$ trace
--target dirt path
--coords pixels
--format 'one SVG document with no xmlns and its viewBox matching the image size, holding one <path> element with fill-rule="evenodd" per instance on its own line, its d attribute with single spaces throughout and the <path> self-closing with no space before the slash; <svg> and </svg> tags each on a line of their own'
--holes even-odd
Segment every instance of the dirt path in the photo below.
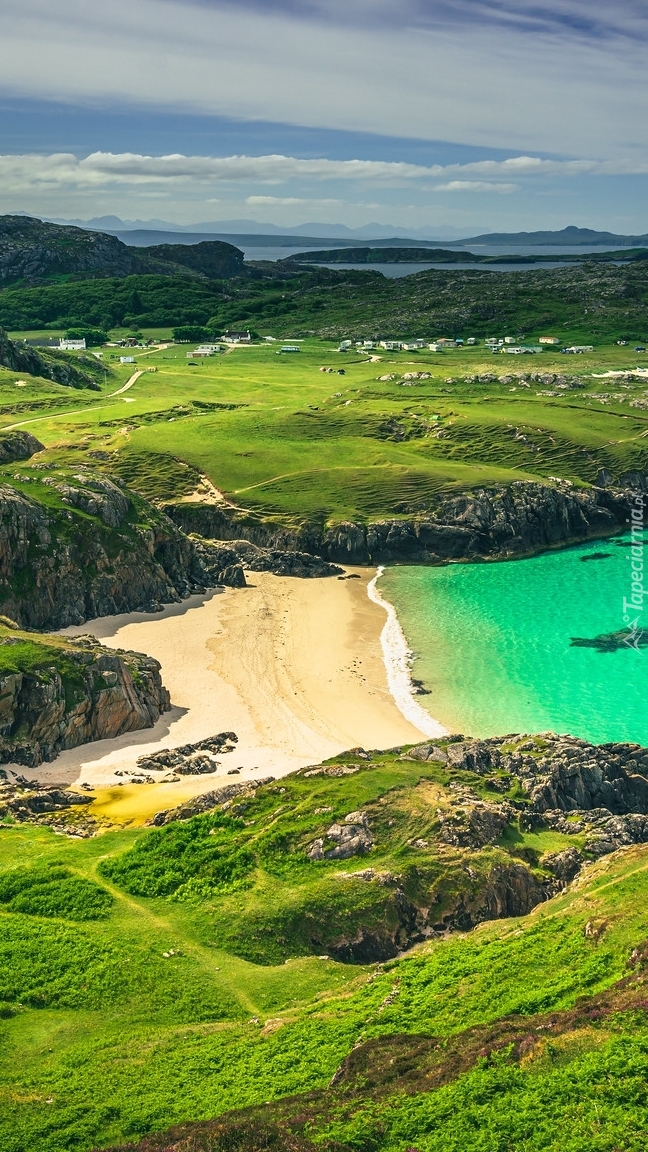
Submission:
<svg viewBox="0 0 648 1152">
<path fill-rule="evenodd" d="M 133 373 L 126 383 L 113 393 L 109 394 L 109 398 L 122 394 L 131 388 L 144 371 L 140 369 Z"/>
</svg>

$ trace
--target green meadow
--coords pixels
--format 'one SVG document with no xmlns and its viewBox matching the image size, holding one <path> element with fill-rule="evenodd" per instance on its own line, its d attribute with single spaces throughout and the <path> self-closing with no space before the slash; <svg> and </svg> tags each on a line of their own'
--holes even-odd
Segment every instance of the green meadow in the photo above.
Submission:
<svg viewBox="0 0 648 1152">
<path fill-rule="evenodd" d="M 161 351 L 135 351 L 135 365 L 120 365 L 106 348 L 101 392 L 82 393 L 29 379 L 25 387 L 16 383 L 16 374 L 0 370 L 2 427 L 30 430 L 46 445 L 50 462 L 74 465 L 84 463 L 118 473 L 149 500 L 170 501 L 192 492 L 203 474 L 238 506 L 290 523 L 326 524 L 345 519 L 367 520 L 393 515 L 412 515 L 433 505 L 446 493 L 475 487 L 558 476 L 578 484 L 593 482 L 601 466 L 616 474 L 645 467 L 648 424 L 645 381 L 621 382 L 592 375 L 641 367 L 641 355 L 614 344 L 577 357 L 551 352 L 525 357 L 489 354 L 483 346 L 442 353 L 412 352 L 338 353 L 336 343 L 311 338 L 300 343 L 300 353 L 277 355 L 279 343 L 243 347 L 206 359 L 188 360 L 189 345 L 172 345 Z M 521 383 L 515 376 L 520 372 L 577 375 L 584 386 L 560 392 L 540 381 Z M 145 371 L 127 391 L 114 396 L 136 369 Z M 468 384 L 464 377 L 486 374 L 505 378 Z M 406 373 L 430 373 L 428 380 L 403 379 Z"/>
<path fill-rule="evenodd" d="M 284 1121 L 325 1149 L 403 1152 L 415 1139 L 418 1150 L 638 1150 L 646 1139 L 645 1076 L 648 1047 L 644 992 L 627 984 L 632 953 L 648 935 L 646 849 L 634 848 L 595 865 L 578 885 L 522 918 L 485 924 L 472 932 L 418 945 L 408 956 L 381 964 L 338 963 L 326 957 L 326 938 L 389 919 L 389 888 L 356 876 L 363 863 L 308 860 L 304 848 L 325 825 L 362 805 L 379 837 L 370 865 L 394 872 L 407 893 L 433 883 L 442 907 L 494 866 L 515 857 L 531 862 L 575 838 L 508 829 L 499 844 L 480 852 L 446 848 L 434 840 L 437 812 L 453 771 L 375 754 L 351 776 L 293 775 L 222 811 L 160 829 L 114 830 L 84 841 L 60 837 L 45 826 L 3 825 L 0 882 L 0 1080 L 0 1144 L 5 1152 L 65 1152 L 134 1141 L 179 1122 L 207 1119 L 238 1108 L 261 1133 Z M 357 1045 L 367 1045 L 371 1068 L 333 1092 L 326 1088 L 339 1065 Z M 485 781 L 463 771 L 461 782 L 482 791 Z M 523 1059 L 516 1047 L 520 1031 L 532 1040 Z M 430 837 L 426 850 L 409 846 L 413 835 Z"/>
</svg>

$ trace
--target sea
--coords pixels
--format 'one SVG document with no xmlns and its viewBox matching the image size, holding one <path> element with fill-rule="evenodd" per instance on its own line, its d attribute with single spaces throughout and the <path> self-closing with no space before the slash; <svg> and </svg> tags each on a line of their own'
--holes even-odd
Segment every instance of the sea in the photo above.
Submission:
<svg viewBox="0 0 648 1152">
<path fill-rule="evenodd" d="M 371 597 L 382 601 L 389 614 L 382 640 L 392 691 L 401 710 L 429 737 L 442 731 L 479 737 L 512 733 L 565 732 L 594 742 L 631 741 L 648 745 L 647 647 L 635 646 L 642 613 L 624 614 L 624 600 L 631 596 L 632 575 L 629 538 L 617 537 L 517 561 L 453 564 L 442 567 L 399 566 L 382 569 L 370 588 Z M 617 633 L 616 643 L 607 639 Z"/>
</svg>

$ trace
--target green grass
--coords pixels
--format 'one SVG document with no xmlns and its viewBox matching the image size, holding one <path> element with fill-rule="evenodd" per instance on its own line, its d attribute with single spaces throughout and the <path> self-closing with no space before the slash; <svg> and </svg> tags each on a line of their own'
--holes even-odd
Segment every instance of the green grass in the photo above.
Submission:
<svg viewBox="0 0 648 1152">
<path fill-rule="evenodd" d="M 14 402 L 0 411 L 4 427 L 18 425 L 38 436 L 47 446 L 46 461 L 68 466 L 82 463 L 116 473 L 149 500 L 170 501 L 190 494 L 203 474 L 241 508 L 288 523 L 305 522 L 318 526 L 346 519 L 370 520 L 392 515 L 409 516 L 433 508 L 446 494 L 475 487 L 560 476 L 577 484 L 591 483 L 602 466 L 614 474 L 646 468 L 648 412 L 629 404 L 636 399 L 644 403 L 645 381 L 624 385 L 591 374 L 634 367 L 627 349 L 608 345 L 584 357 L 565 358 L 551 351 L 521 365 L 507 357 L 487 357 L 480 347 L 448 353 L 382 353 L 379 364 L 353 353 L 341 357 L 326 342 L 308 339 L 297 357 L 277 357 L 272 346 L 244 348 L 188 368 L 184 345 L 140 357 L 139 367 L 157 367 L 156 373 L 145 373 L 126 394 L 110 395 L 132 374 L 129 366 L 117 368 L 117 377 L 89 400 L 63 396 L 57 407 L 50 388 L 31 402 L 48 406 L 15 410 L 20 390 L 8 383 L 5 390 Z M 539 381 L 522 388 L 515 379 L 485 384 L 465 382 L 463 377 L 486 372 L 504 374 L 521 370 L 578 373 L 586 387 L 554 396 L 538 395 L 548 388 Z M 431 379 L 406 388 L 399 382 L 404 372 L 429 370 Z M 345 367 L 344 377 L 319 373 L 320 365 Z M 396 381 L 379 382 L 377 376 L 396 373 Z M 16 469 L 5 469 L 7 481 Z"/>
<path fill-rule="evenodd" d="M 88 1149 L 142 1136 L 182 1120 L 210 1118 L 224 1111 L 324 1089 L 336 1068 L 357 1042 L 389 1044 L 389 1037 L 439 1036 L 463 1046 L 467 1028 L 494 1027 L 512 1014 L 527 1017 L 532 1028 L 537 1013 L 570 1011 L 580 998 L 602 994 L 626 973 L 630 951 L 648 935 L 646 849 L 636 848 L 595 866 L 587 882 L 518 920 L 486 924 L 470 934 L 420 946 L 410 957 L 379 967 L 349 966 L 306 956 L 272 964 L 255 965 L 229 950 L 225 928 L 240 893 L 217 890 L 187 899 L 137 895 L 105 874 L 124 879 L 117 865 L 161 838 L 159 832 L 111 832 L 85 842 L 60 839 L 44 828 L 14 827 L 3 832 L 3 883 L 23 869 L 59 875 L 66 871 L 112 895 L 108 918 L 81 923 L 0 909 L 2 933 L 0 1141 L 7 1151 Z M 529 1065 L 501 1057 L 462 1066 L 438 1092 L 418 1087 L 413 1096 L 371 1091 L 371 1083 L 351 1098 L 326 1095 L 318 1106 L 296 1102 L 292 1111 L 312 1116 L 311 1134 L 370 1152 L 400 1152 L 409 1145 L 432 1150 L 482 1149 L 635 1148 L 624 1140 L 641 1119 L 639 1085 L 644 1066 L 646 1029 L 641 1017 L 589 1023 L 570 1039 L 550 1039 Z M 288 777 L 289 794 L 281 794 L 292 830 L 299 826 L 305 810 L 337 795 L 341 809 L 387 795 L 406 820 L 416 806 L 397 769 L 385 763 L 339 781 L 314 776 L 314 794 L 309 798 L 308 780 Z M 294 871 L 283 866 L 245 908 L 251 920 L 263 902 L 274 910 L 284 908 L 310 866 L 297 860 Z M 561 1145 L 549 1140 L 551 1113 L 562 1116 Z M 588 919 L 608 927 L 595 941 L 583 933 Z M 608 1143 L 594 1142 L 595 1111 Z M 401 766 L 411 788 L 414 764 Z M 623 1111 L 618 1099 L 634 1085 Z"/>
</svg>

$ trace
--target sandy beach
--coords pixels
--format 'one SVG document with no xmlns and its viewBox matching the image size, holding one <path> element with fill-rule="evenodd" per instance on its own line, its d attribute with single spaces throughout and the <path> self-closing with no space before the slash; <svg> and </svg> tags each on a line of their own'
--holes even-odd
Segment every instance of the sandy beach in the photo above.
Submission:
<svg viewBox="0 0 648 1152">
<path fill-rule="evenodd" d="M 173 706 L 154 728 L 70 750 L 31 773 L 41 781 L 78 785 L 83 782 L 102 790 L 105 805 L 117 802 L 123 819 L 178 804 L 189 797 L 231 781 L 282 775 L 353 747 L 382 748 L 420 740 L 423 732 L 400 712 L 389 689 L 380 637 L 387 617 L 383 607 L 369 599 L 366 588 L 375 573 L 357 569 L 357 579 L 297 579 L 250 572 L 246 589 L 219 589 L 150 615 L 141 613 L 101 618 L 64 631 L 66 635 L 92 634 L 108 646 L 143 651 L 159 660 Z M 148 785 L 123 784 L 120 773 L 134 770 L 137 757 L 148 752 L 194 742 L 222 731 L 235 731 L 239 739 L 236 751 L 224 757 L 217 774 L 182 779 L 176 783 Z M 241 768 L 238 776 L 226 776 L 229 768 Z"/>
</svg>

